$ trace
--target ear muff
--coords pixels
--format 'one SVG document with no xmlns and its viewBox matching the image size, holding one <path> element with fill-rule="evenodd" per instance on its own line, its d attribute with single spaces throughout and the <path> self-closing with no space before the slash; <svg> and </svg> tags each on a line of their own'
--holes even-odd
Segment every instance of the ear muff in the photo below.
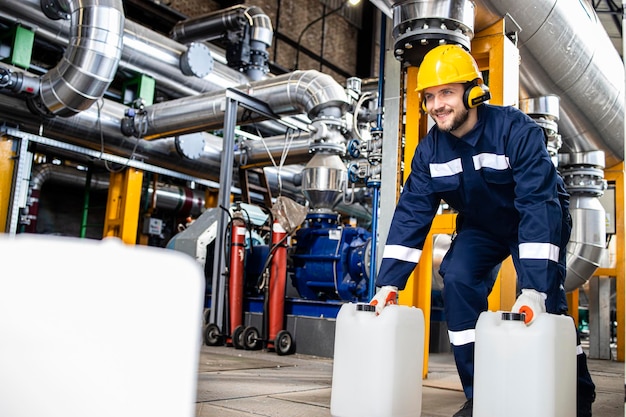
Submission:
<svg viewBox="0 0 626 417">
<path fill-rule="evenodd" d="M 490 93 L 488 87 L 483 84 L 478 84 L 477 80 L 469 82 L 464 93 L 463 101 L 466 108 L 469 109 L 477 107 L 480 104 L 490 99 L 491 98 Z"/>
<path fill-rule="evenodd" d="M 424 113 L 428 113 L 428 112 L 426 104 L 426 100 L 423 98 L 421 101 L 421 106 L 422 110 Z"/>
</svg>

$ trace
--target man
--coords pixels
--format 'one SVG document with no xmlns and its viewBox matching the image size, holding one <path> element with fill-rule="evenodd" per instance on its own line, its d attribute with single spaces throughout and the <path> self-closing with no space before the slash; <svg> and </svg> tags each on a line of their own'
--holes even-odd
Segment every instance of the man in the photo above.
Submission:
<svg viewBox="0 0 626 417">
<path fill-rule="evenodd" d="M 570 236 L 569 197 L 545 147 L 543 131 L 534 121 L 514 107 L 502 107 L 483 104 L 490 97 L 476 63 L 470 54 L 458 45 L 441 45 L 428 52 L 418 72 L 417 90 L 421 95 L 424 110 L 432 117 L 436 124 L 419 144 L 412 161 L 411 172 L 396 207 L 376 284 L 380 289 L 371 302 L 379 312 L 385 306 L 396 302 L 397 291 L 404 288 L 408 278 L 418 262 L 433 219 L 442 199 L 458 212 L 455 237 L 439 268 L 444 284 L 444 309 L 457 368 L 467 401 L 454 417 L 472 417 L 475 327 L 479 314 L 488 309 L 487 298 L 493 286 L 500 263 L 511 254 L 515 266 L 521 291 L 512 310 L 526 313 L 526 324 L 531 325 L 537 315 L 543 312 L 562 314 L 568 310 L 564 290 L 566 246 Z M 590 417 L 595 387 L 588 372 L 584 353 L 578 348 L 578 417 Z"/>
</svg>

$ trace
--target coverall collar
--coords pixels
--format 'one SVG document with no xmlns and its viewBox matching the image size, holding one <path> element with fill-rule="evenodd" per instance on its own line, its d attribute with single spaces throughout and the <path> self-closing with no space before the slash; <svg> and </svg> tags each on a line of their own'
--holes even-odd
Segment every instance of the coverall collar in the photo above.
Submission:
<svg viewBox="0 0 626 417">
<path fill-rule="evenodd" d="M 486 111 L 487 104 L 481 104 L 476 108 L 477 112 L 477 122 L 473 128 L 466 134 L 460 138 L 455 136 L 450 133 L 446 132 L 442 132 L 457 141 L 462 141 L 466 143 L 472 147 L 475 147 L 482 135 L 484 128 L 484 119 L 486 116 L 487 109 Z"/>
</svg>

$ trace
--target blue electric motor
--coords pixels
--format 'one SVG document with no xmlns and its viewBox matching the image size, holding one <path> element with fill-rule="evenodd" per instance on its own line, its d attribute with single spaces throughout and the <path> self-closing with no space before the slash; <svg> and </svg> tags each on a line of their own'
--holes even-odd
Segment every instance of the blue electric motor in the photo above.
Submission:
<svg viewBox="0 0 626 417">
<path fill-rule="evenodd" d="M 369 268 L 371 253 L 371 233 L 363 228 L 340 225 L 337 213 L 309 213 L 304 226 L 296 232 L 296 244 L 291 257 L 293 264 L 292 282 L 301 297 L 306 299 L 319 300 L 367 301 L 368 293 Z"/>
</svg>

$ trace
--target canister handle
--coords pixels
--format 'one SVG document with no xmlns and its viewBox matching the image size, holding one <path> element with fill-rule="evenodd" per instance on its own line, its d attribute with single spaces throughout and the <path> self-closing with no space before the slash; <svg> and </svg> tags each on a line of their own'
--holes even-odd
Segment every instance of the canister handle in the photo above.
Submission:
<svg viewBox="0 0 626 417">
<path fill-rule="evenodd" d="M 359 311 L 374 312 L 375 310 L 375 306 L 373 305 L 362 303 L 358 303 L 360 304 L 356 304 L 356 310 Z"/>
<path fill-rule="evenodd" d="M 506 312 L 502 312 L 501 317 L 502 321 L 525 321 L 525 314 L 523 313 Z"/>
</svg>

